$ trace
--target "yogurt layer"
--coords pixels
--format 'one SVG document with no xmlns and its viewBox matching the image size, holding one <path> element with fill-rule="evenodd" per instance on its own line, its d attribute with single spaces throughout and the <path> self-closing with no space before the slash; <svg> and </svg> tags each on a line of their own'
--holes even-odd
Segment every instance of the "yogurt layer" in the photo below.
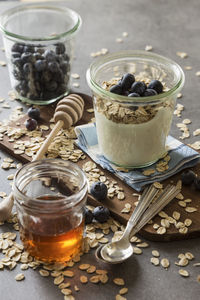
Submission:
<svg viewBox="0 0 200 300">
<path fill-rule="evenodd" d="M 171 124 L 172 116 L 172 110 L 168 107 L 162 107 L 157 112 L 155 116 L 150 120 L 146 122 L 138 124 L 129 124 L 117 123 L 107 119 L 104 114 L 95 111 L 97 133 L 100 149 L 103 155 L 110 161 L 120 166 L 127 167 L 141 167 L 153 163 L 163 156 L 166 152 L 166 137 L 168 136 Z"/>
</svg>

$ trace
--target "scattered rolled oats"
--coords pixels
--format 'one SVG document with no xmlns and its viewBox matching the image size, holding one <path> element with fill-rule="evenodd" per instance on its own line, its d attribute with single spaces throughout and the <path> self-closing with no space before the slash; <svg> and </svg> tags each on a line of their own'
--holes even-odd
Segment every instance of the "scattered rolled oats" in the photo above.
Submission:
<svg viewBox="0 0 200 300">
<path fill-rule="evenodd" d="M 187 270 L 181 269 L 180 268 L 179 273 L 180 275 L 184 277 L 188 277 L 189 276 L 189 272 Z"/>
<path fill-rule="evenodd" d="M 197 208 L 193 207 L 187 207 L 186 206 L 185 211 L 189 213 L 196 212 L 197 210 Z"/>
<path fill-rule="evenodd" d="M 168 268 L 170 264 L 168 259 L 167 258 L 163 258 L 162 260 L 161 258 L 161 264 L 164 268 Z"/>
<path fill-rule="evenodd" d="M 180 51 L 176 52 L 177 56 L 179 56 L 181 58 L 187 58 L 188 56 L 189 55 L 185 52 L 178 52 Z"/>
<path fill-rule="evenodd" d="M 117 294 L 115 298 L 115 300 L 127 300 L 127 299 L 119 294 Z"/>
<path fill-rule="evenodd" d="M 160 255 L 160 253 L 156 250 L 152 250 L 152 255 L 155 257 L 159 257 Z"/>
<path fill-rule="evenodd" d="M 120 295 L 124 295 L 124 294 L 128 293 L 128 288 L 124 287 L 121 289 L 120 289 L 119 293 Z"/>
<path fill-rule="evenodd" d="M 137 247 L 133 247 L 133 253 L 136 254 L 142 254 L 142 249 L 141 249 Z"/>
<path fill-rule="evenodd" d="M 153 265 L 158 266 L 160 263 L 159 258 L 156 257 L 152 257 L 150 260 Z"/>
<path fill-rule="evenodd" d="M 158 228 L 156 232 L 158 232 L 156 233 L 161 235 L 166 233 L 166 228 L 161 226 L 161 227 Z"/>
<path fill-rule="evenodd" d="M 76 73 L 72 73 L 74 74 L 71 74 L 71 77 L 75 79 L 79 79 L 80 77 L 80 75 Z"/>
<path fill-rule="evenodd" d="M 121 286 L 125 285 L 124 279 L 122 278 L 114 278 L 113 281 L 116 285 Z"/>
<path fill-rule="evenodd" d="M 25 277 L 23 273 L 20 273 L 16 275 L 15 278 L 16 281 L 20 281 L 24 279 Z"/>
<path fill-rule="evenodd" d="M 42 269 L 39 270 L 40 275 L 44 277 L 48 277 L 50 273 L 49 272 L 49 271 Z"/>
<path fill-rule="evenodd" d="M 87 270 L 90 266 L 90 264 L 81 264 L 80 266 L 79 264 L 79 269 L 82 270 Z"/>
<path fill-rule="evenodd" d="M 83 275 L 81 276 L 80 277 L 80 282 L 84 284 L 85 284 L 89 281 L 88 280 L 87 276 Z"/>
<path fill-rule="evenodd" d="M 150 51 L 154 48 L 150 45 L 146 45 L 145 50 L 146 51 Z"/>
</svg>

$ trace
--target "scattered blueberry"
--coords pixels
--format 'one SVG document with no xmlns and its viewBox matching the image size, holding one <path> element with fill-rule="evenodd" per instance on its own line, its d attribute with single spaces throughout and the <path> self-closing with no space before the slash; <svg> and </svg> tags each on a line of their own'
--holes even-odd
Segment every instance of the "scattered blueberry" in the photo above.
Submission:
<svg viewBox="0 0 200 300">
<path fill-rule="evenodd" d="M 90 224 L 92 222 L 93 218 L 93 214 L 88 208 L 84 207 L 85 220 L 85 224 Z"/>
<path fill-rule="evenodd" d="M 130 93 L 129 92 L 128 97 L 139 97 L 141 96 L 137 93 Z"/>
<path fill-rule="evenodd" d="M 107 195 L 107 187 L 104 183 L 100 182 L 96 182 L 92 184 L 90 191 L 91 195 L 95 198 L 100 201 L 105 199 Z"/>
<path fill-rule="evenodd" d="M 121 86 L 123 90 L 129 90 L 134 82 L 135 82 L 135 78 L 133 74 L 129 73 L 127 73 L 123 75 L 121 79 Z"/>
<path fill-rule="evenodd" d="M 96 220 L 100 223 L 103 223 L 107 221 L 110 215 L 109 209 L 105 207 L 101 206 L 97 206 L 93 211 L 93 215 Z"/>
<path fill-rule="evenodd" d="M 198 190 L 200 190 L 200 177 L 196 177 L 194 181 L 195 188 Z"/>
<path fill-rule="evenodd" d="M 27 120 L 25 124 L 26 128 L 30 131 L 32 131 L 36 129 L 37 127 L 37 121 L 35 119 L 31 119 L 31 118 Z"/>
<path fill-rule="evenodd" d="M 119 95 L 122 94 L 122 86 L 119 84 L 115 85 L 114 85 L 110 88 L 110 92 L 112 93 L 119 94 Z"/>
<path fill-rule="evenodd" d="M 196 179 L 196 175 L 193 171 L 189 170 L 185 171 L 181 174 L 181 179 L 183 184 L 188 185 L 192 184 L 195 180 Z"/>
<path fill-rule="evenodd" d="M 30 107 L 27 112 L 28 116 L 32 119 L 38 120 L 40 117 L 40 110 L 39 109 L 34 107 Z"/>
<path fill-rule="evenodd" d="M 163 87 L 162 83 L 158 80 L 152 80 L 149 84 L 147 88 L 149 89 L 153 89 L 154 90 L 159 94 L 163 92 Z"/>
<path fill-rule="evenodd" d="M 131 93 L 136 93 L 140 95 L 141 96 L 143 95 L 146 89 L 147 88 L 145 83 L 142 81 L 136 81 L 138 82 L 134 82 L 131 87 Z"/>
<path fill-rule="evenodd" d="M 152 96 L 157 95 L 157 92 L 153 89 L 151 89 L 147 88 L 144 93 L 143 96 Z"/>
</svg>

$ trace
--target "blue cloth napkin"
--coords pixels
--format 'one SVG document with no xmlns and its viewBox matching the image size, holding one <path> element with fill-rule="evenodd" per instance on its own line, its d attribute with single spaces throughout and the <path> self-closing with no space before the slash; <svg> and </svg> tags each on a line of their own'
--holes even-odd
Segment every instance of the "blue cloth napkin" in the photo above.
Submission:
<svg viewBox="0 0 200 300">
<path fill-rule="evenodd" d="M 113 173 L 127 184 L 136 190 L 141 191 L 145 185 L 152 183 L 156 181 L 161 181 L 166 179 L 186 168 L 195 166 L 200 159 L 200 154 L 188 146 L 182 143 L 176 139 L 171 136 L 168 136 L 167 141 L 167 145 L 171 159 L 168 163 L 169 169 L 162 173 L 158 172 L 155 167 L 158 162 L 150 166 L 145 168 L 141 168 L 133 169 L 127 172 L 119 171 L 116 166 L 111 163 L 101 154 L 98 146 L 98 142 L 95 124 L 90 122 L 89 124 L 78 126 L 75 129 L 76 134 L 78 139 L 76 141 L 77 146 L 79 147 L 86 153 L 98 164 L 103 168 Z M 146 176 L 142 173 L 149 168 L 155 169 L 155 173 L 149 176 Z"/>
</svg>

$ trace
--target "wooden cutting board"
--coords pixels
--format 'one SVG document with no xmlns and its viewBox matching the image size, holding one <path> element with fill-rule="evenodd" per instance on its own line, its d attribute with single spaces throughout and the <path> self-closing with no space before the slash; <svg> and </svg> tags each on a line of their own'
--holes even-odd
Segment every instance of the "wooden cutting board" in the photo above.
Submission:
<svg viewBox="0 0 200 300">
<path fill-rule="evenodd" d="M 167 241 L 190 238 L 200 236 L 200 191 L 196 191 L 193 186 L 190 187 L 184 186 L 182 190 L 185 199 L 189 198 L 193 201 L 187 205 L 189 206 L 196 207 L 198 210 L 192 213 L 187 213 L 184 208 L 179 206 L 177 199 L 172 200 L 172 202 L 166 206 L 165 211 L 170 217 L 174 211 L 180 212 L 181 216 L 179 221 L 183 222 L 187 218 L 192 219 L 192 225 L 188 229 L 188 234 L 180 234 L 176 228 L 172 225 L 168 228 L 166 233 L 163 235 L 158 234 L 151 224 L 146 225 L 140 232 L 140 234 L 150 240 L 159 241 Z M 123 187 L 126 197 L 124 201 L 120 201 L 115 197 L 111 200 L 107 199 L 102 203 L 108 207 L 114 217 L 125 225 L 131 214 L 132 210 L 129 214 L 122 214 L 121 211 L 124 207 L 126 203 L 130 203 L 134 210 L 134 202 L 138 200 L 137 196 L 133 196 L 134 190 L 119 179 L 114 174 L 102 169 L 108 179 L 117 181 L 119 186 Z M 14 153 L 13 143 L 8 142 L 9 139 L 6 135 L 0 143 L 0 147 L 8 153 L 24 163 L 28 162 L 32 159 L 24 154 L 19 155 Z M 77 125 L 88 123 L 93 116 L 94 115 L 86 110 L 93 107 L 92 100 L 90 96 L 83 94 L 79 94 L 84 98 L 85 104 L 85 111 L 83 116 Z M 41 107 L 41 118 L 38 125 L 49 125 L 49 121 L 52 117 L 55 109 L 55 105 L 51 105 L 47 106 Z M 164 186 L 168 183 L 177 182 L 180 178 L 180 174 L 176 174 L 176 175 L 167 180 L 163 181 Z M 96 200 L 90 195 L 88 197 L 88 203 L 95 206 L 103 204 Z M 27 115 L 18 120 L 19 125 L 24 127 L 24 123 L 27 118 Z M 76 163 L 81 167 L 87 161 L 91 160 L 88 156 L 87 158 Z M 153 219 L 153 223 L 160 225 L 161 219 L 158 215 Z M 192 170 L 200 176 L 200 163 Z M 18 127 L 15 122 L 10 122 L 9 126 Z M 44 136 L 50 133 L 48 131 L 43 131 Z M 27 137 L 23 137 L 20 139 L 27 139 Z"/>
</svg>

